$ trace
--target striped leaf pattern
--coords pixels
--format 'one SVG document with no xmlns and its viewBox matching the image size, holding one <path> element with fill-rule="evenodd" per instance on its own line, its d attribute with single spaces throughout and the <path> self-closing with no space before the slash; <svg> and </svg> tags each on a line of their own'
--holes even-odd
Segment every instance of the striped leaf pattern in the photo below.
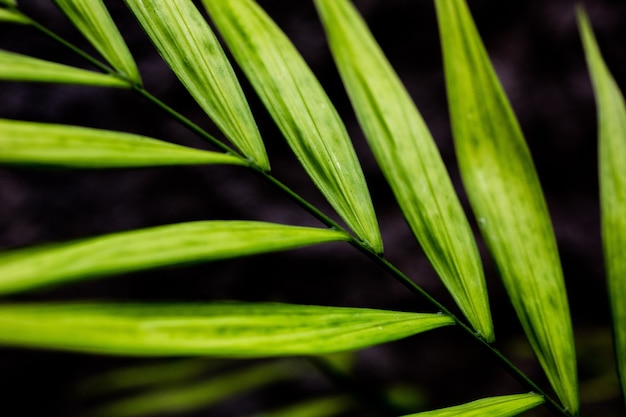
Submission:
<svg viewBox="0 0 626 417">
<path fill-rule="evenodd" d="M 499 269 L 506 289 L 532 347 L 556 392 L 566 408 L 576 414 L 579 407 L 575 349 L 567 295 L 554 234 L 540 184 L 528 149 L 518 123 L 490 62 L 466 4 L 464 0 L 437 0 L 436 5 L 442 44 L 447 89 L 454 140 L 463 181 L 482 233 Z"/>
</svg>

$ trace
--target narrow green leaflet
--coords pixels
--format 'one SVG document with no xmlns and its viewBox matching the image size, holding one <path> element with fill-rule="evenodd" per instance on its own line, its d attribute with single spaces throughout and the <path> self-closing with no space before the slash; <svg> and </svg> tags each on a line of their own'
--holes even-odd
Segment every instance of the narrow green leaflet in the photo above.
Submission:
<svg viewBox="0 0 626 417">
<path fill-rule="evenodd" d="M 127 4 L 155 45 L 161 55 L 195 100 L 226 136 L 231 141 L 248 157 L 264 170 L 269 170 L 269 163 L 261 137 L 239 83 L 216 37 L 202 15 L 190 0 L 125 0 Z"/>
<path fill-rule="evenodd" d="M 0 5 L 4 5 L 12 7 L 16 7 L 17 5 L 17 4 L 16 0 L 0 0 Z"/>
<path fill-rule="evenodd" d="M 354 7 L 347 0 L 316 0 L 335 60 L 362 127 L 385 176 L 389 182 L 408 222 L 434 267 L 456 301 L 475 329 L 489 341 L 493 341 L 494 335 L 483 269 L 471 229 L 431 135 L 410 97 Z"/>
<path fill-rule="evenodd" d="M 418 413 L 405 416 L 403 417 L 510 417 L 518 415 L 543 403 L 544 401 L 543 397 L 533 393 L 529 393 L 486 398 L 461 405 L 432 411 Z"/>
<path fill-rule="evenodd" d="M 0 119 L 0 164 L 16 164 L 39 165 L 74 168 L 107 168 L 197 164 L 243 164 L 244 160 L 235 156 L 185 147 L 154 139 L 132 134 L 74 126 L 48 124 Z"/>
<path fill-rule="evenodd" d="M 135 84 L 141 84 L 141 78 L 135 63 L 128 48 L 102 0 L 55 0 L 56 4 L 68 17 L 79 30 L 110 64 L 123 76 Z"/>
<path fill-rule="evenodd" d="M 15 9 L 8 9 L 0 8 L 0 21 L 15 23 L 25 24 L 29 24 L 30 20 Z"/>
<path fill-rule="evenodd" d="M 199 355 L 246 358 L 301 355 L 314 355 L 360 349 L 392 341 L 454 323 L 450 317 L 438 314 L 425 314 L 354 308 L 310 306 L 264 303 L 216 303 L 198 304 L 97 304 L 93 303 L 7 304 L 0 305 L 0 344 L 15 346 L 44 348 L 95 353 L 146 356 Z"/>
<path fill-rule="evenodd" d="M 582 9 L 578 9 L 578 18 L 581 35 L 596 97 L 598 112 L 600 195 L 603 245 L 609 293 L 613 318 L 616 363 L 624 397 L 626 399 L 626 256 L 626 184 L 626 105 L 622 94 L 610 73 L 602 57 L 587 16 Z"/>
<path fill-rule="evenodd" d="M 140 393 L 130 397 L 116 400 L 89 413 L 89 417 L 135 417 L 168 415 L 186 413 L 206 409 L 228 399 L 233 396 L 266 386 L 296 376 L 298 370 L 297 364 L 279 361 L 258 365 L 213 376 L 204 380 L 197 380 L 181 385 L 172 386 Z"/>
<path fill-rule="evenodd" d="M 225 0 L 221 1 L 204 1 L 205 6 L 236 59 L 284 135 L 292 149 L 311 178 L 333 207 L 355 233 L 377 253 L 382 253 L 382 242 L 375 215 L 362 171 L 346 130 L 334 107 L 312 72 L 286 36 L 255 2 L 249 0 Z"/>
<path fill-rule="evenodd" d="M 490 62 L 466 4 L 463 0 L 436 0 L 440 30 L 452 127 L 461 172 L 468 196 L 489 249 L 495 260 L 510 298 L 532 347 L 561 401 L 570 412 L 577 414 L 579 407 L 575 351 L 568 302 L 554 234 L 546 205 L 530 154 L 518 123 Z"/>
<path fill-rule="evenodd" d="M 347 234 L 334 230 L 292 226 L 252 221 L 200 221 L 161 226 L 111 234 L 67 243 L 8 251 L 0 254 L 0 295 L 29 290 L 37 287 L 97 276 L 103 276 L 178 264 L 203 262 L 296 248 L 334 241 L 344 241 L 350 239 Z"/>
<path fill-rule="evenodd" d="M 112 75 L 104 74 L 65 65 L 2 50 L 0 50 L 0 80 L 11 81 L 45 82 L 110 87 L 128 88 L 131 86 L 127 82 Z"/>
</svg>

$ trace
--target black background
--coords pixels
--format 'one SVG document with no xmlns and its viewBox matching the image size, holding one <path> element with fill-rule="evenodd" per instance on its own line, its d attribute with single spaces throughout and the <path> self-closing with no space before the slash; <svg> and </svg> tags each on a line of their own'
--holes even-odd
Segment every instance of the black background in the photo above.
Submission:
<svg viewBox="0 0 626 417">
<path fill-rule="evenodd" d="M 601 249 L 598 199 L 595 104 L 576 25 L 572 0 L 518 0 L 505 2 L 481 0 L 468 2 L 492 59 L 522 126 L 541 180 L 553 221 L 566 279 L 577 340 L 583 416 L 621 416 L 624 410 L 613 369 L 609 314 Z M 73 172 L 0 167 L 0 249 L 65 240 L 142 227 L 203 219 L 247 219 L 316 226 L 321 225 L 295 204 L 242 167 L 176 167 L 170 168 Z M 13 301 L 39 300 L 164 301 L 246 300 L 380 308 L 413 311 L 432 311 L 430 306 L 410 293 L 348 245 L 332 244 L 318 247 L 230 261 L 145 272 L 73 284 L 4 298 Z M 415 389 L 416 411 L 461 403 L 492 395 L 526 391 L 453 327 L 363 351 L 357 355 L 357 375 L 371 389 L 402 383 Z M 453 305 L 408 229 L 364 141 L 332 61 L 312 1 L 258 1 L 292 39 L 319 78 L 344 119 L 360 157 L 379 218 L 388 259 L 447 306 Z M 467 209 L 451 140 L 436 20 L 433 1 L 362 0 L 354 1 L 411 94 L 431 130 Z M 0 86 L 0 117 L 122 130 L 207 149 L 211 147 L 142 98 L 126 90 L 3 82 Z M 80 416 L 95 405 L 75 391 L 84 379 L 110 369 L 153 361 L 3 348 L 0 352 L 0 415 Z M 122 1 L 106 1 L 140 67 L 146 89 L 215 135 L 221 136 L 156 53 Z M 547 386 L 530 352 L 493 267 L 479 240 L 487 275 L 498 346 L 534 379 Z M 626 89 L 626 5 L 623 1 L 591 0 L 585 3 L 605 58 L 619 85 Z M 249 86 L 243 82 L 268 149 L 274 175 L 327 213 L 332 213 L 302 171 Z M 335 391 L 323 378 L 313 376 L 228 402 L 208 411 L 175 415 L 244 416 L 263 406 Z M 31 28 L 0 24 L 0 47 L 86 68 L 84 61 Z M 50 1 L 21 0 L 20 5 L 38 21 L 90 52 L 89 46 Z M 542 407 L 526 415 L 548 415 Z M 353 415 L 367 415 L 367 406 Z"/>
</svg>

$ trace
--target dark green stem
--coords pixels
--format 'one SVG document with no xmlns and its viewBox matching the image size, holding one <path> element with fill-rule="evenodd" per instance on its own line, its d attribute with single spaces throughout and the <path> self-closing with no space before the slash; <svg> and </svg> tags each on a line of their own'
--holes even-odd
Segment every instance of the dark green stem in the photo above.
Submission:
<svg viewBox="0 0 626 417">
<path fill-rule="evenodd" d="M 545 401 L 545 405 L 554 415 L 559 416 L 573 417 L 574 416 L 562 407 L 507 358 L 504 354 L 487 341 L 461 320 L 453 313 L 435 299 L 387 260 L 372 252 L 364 246 L 359 245 L 357 241 L 354 245 L 383 269 L 413 293 L 424 298 L 442 313 L 452 318 L 457 326 L 473 341 L 483 346 L 498 363 L 512 376 L 521 384 L 525 386 L 532 391 L 544 397 Z"/>
<path fill-rule="evenodd" d="M 152 95 L 141 86 L 133 84 L 131 81 L 77 47 L 31 19 L 31 25 L 76 53 L 101 70 L 126 81 L 132 89 L 192 131 L 226 153 L 242 158 L 246 161 L 246 165 L 262 178 L 279 189 L 293 201 L 325 225 L 330 228 L 350 234 L 347 230 L 292 190 L 286 185 L 232 148 L 220 141 L 184 116 Z M 413 293 L 425 299 L 436 309 L 452 318 L 457 326 L 473 341 L 482 345 L 501 366 L 520 383 L 532 391 L 544 397 L 546 408 L 557 417 L 574 417 L 547 394 L 496 348 L 485 340 L 470 327 L 382 256 L 373 252 L 366 243 L 352 236 L 349 243 Z M 350 380 L 325 362 L 314 361 L 317 367 L 321 369 L 334 380 L 344 383 Z M 390 404 L 378 401 L 377 407 L 382 414 L 388 415 Z M 364 392 L 358 391 L 359 397 Z"/>
<path fill-rule="evenodd" d="M 187 118 L 167 105 L 140 86 L 132 86 L 133 90 L 158 107 L 180 123 L 196 134 L 200 137 L 224 152 L 231 155 L 236 156 L 247 161 L 247 165 L 256 168 L 250 161 L 230 147 L 211 135 Z"/>
<path fill-rule="evenodd" d="M 58 35 L 48 29 L 29 17 L 29 24 L 47 36 L 58 42 L 75 53 L 95 67 L 106 73 L 118 77 L 132 85 L 131 81 L 122 76 L 107 65 L 98 60 Z"/>
</svg>

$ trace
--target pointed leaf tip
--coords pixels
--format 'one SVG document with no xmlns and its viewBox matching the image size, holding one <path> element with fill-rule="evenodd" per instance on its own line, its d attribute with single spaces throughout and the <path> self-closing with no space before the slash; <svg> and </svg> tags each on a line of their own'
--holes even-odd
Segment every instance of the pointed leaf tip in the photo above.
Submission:
<svg viewBox="0 0 626 417">
<path fill-rule="evenodd" d="M 437 148 L 427 127 L 409 95 L 355 8 L 347 0 L 316 0 L 333 55 L 360 123 L 376 158 L 397 199 L 407 221 L 442 280 L 474 328 L 488 341 L 493 341 L 494 334 L 482 265 L 472 232 Z"/>
<path fill-rule="evenodd" d="M 139 72 L 128 48 L 102 0 L 54 0 L 57 5 L 68 17 L 79 30 L 110 64 L 123 76 L 129 79 L 133 84 L 141 85 L 141 78 Z"/>
<path fill-rule="evenodd" d="M 463 181 L 472 207 L 488 247 L 498 267 L 506 289 L 531 345 L 551 383 L 565 407 L 576 414 L 579 408 L 575 347 L 566 290 L 555 238 L 547 208 L 533 162 L 518 123 L 488 57 L 465 1 L 461 0 L 435 0 L 443 52 L 447 91 L 455 145 Z"/>
<path fill-rule="evenodd" d="M 16 346 L 56 349 L 94 353 L 151 356 L 201 355 L 223 357 L 253 358 L 301 355 L 315 355 L 361 349 L 403 338 L 440 327 L 455 324 L 451 318 L 437 314 L 426 314 L 355 308 L 310 306 L 262 303 L 215 303 L 199 304 L 127 304 L 65 303 L 0 305 L 0 344 Z"/>
<path fill-rule="evenodd" d="M 144 167 L 168 165 L 207 164 L 227 164 L 240 165 L 244 164 L 243 159 L 230 155 L 185 147 L 154 139 L 127 133 L 74 126 L 37 123 L 0 119 L 0 163 L 5 164 L 36 165 L 69 168 L 105 168 Z"/>
<path fill-rule="evenodd" d="M 111 275 L 168 266 L 211 261 L 298 248 L 329 242 L 345 241 L 349 239 L 348 234 L 333 230 L 249 221 L 200 221 L 168 225 L 117 233 L 54 245 L 13 250 L 0 253 L 0 295 L 21 292 L 47 285 L 60 284 L 81 279 Z"/>
<path fill-rule="evenodd" d="M 28 56 L 3 50 L 0 50 L 0 80 L 17 81 L 59 83 L 108 87 L 130 88 L 130 84 L 126 81 L 112 75 L 95 72 Z"/>
<path fill-rule="evenodd" d="M 255 2 L 248 0 L 226 0 L 222 1 L 203 1 L 206 9 L 241 67 L 287 140 L 291 148 L 313 181 L 332 206 L 354 232 L 377 253 L 382 253 L 383 245 L 373 207 L 361 167 L 344 125 L 332 104 L 315 76 L 287 37 Z"/>
<path fill-rule="evenodd" d="M 512 417 L 520 414 L 541 404 L 545 401 L 542 396 L 532 393 L 527 394 L 519 394 L 485 398 L 461 405 L 442 409 L 408 415 L 403 417 L 505 417 Z"/>
<path fill-rule="evenodd" d="M 269 162 L 262 139 L 236 75 L 216 37 L 208 24 L 191 0 L 124 0 L 127 4 L 166 62 L 195 100 L 226 136 L 234 144 L 248 157 L 263 170 L 269 171 Z"/>
</svg>

